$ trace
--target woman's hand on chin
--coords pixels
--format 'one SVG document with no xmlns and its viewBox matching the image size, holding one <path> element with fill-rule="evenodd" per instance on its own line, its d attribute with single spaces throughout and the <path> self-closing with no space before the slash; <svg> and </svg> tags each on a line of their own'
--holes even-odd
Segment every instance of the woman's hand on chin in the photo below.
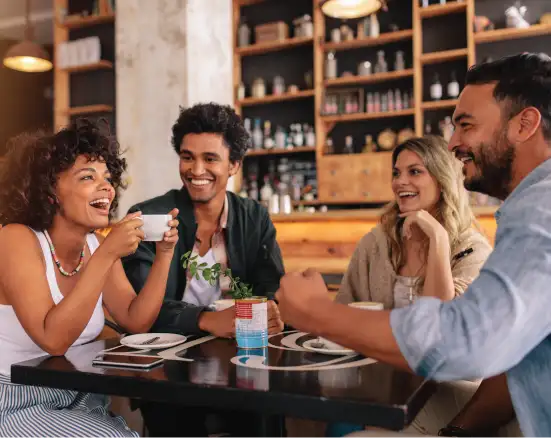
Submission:
<svg viewBox="0 0 551 438">
<path fill-rule="evenodd" d="M 432 240 L 439 237 L 449 237 L 444 227 L 429 213 L 425 210 L 417 210 L 415 211 L 402 213 L 398 216 L 405 219 L 402 229 L 403 236 L 407 239 L 411 238 L 413 234 L 413 230 L 412 229 L 415 224 L 427 237 Z"/>
</svg>

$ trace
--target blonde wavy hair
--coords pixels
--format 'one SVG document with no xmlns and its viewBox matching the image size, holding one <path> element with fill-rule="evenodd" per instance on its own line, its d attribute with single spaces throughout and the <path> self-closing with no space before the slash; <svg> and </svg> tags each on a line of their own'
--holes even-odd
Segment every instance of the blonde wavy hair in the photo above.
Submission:
<svg viewBox="0 0 551 438">
<path fill-rule="evenodd" d="M 436 206 L 434 216 L 449 234 L 450 247 L 452 254 L 459 243 L 461 234 L 471 227 L 476 224 L 475 219 L 469 204 L 468 194 L 463 185 L 464 180 L 461 163 L 448 151 L 446 143 L 443 138 L 434 136 L 423 136 L 409 139 L 395 148 L 392 155 L 392 166 L 394 167 L 401 152 L 408 150 L 417 154 L 432 177 L 434 177 L 440 189 L 441 194 Z M 400 212 L 397 202 L 393 200 L 386 208 L 381 217 L 381 224 L 389 240 L 389 256 L 396 273 L 405 264 L 405 253 L 403 245 L 402 230 L 403 221 L 399 216 Z M 424 274 L 418 283 L 418 288 L 424 281 Z M 428 250 L 428 240 L 424 244 Z"/>
</svg>

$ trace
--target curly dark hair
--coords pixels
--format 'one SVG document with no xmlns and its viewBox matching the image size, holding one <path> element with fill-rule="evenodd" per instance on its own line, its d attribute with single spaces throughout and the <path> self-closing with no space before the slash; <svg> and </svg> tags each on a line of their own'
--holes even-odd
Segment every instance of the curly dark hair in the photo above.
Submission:
<svg viewBox="0 0 551 438">
<path fill-rule="evenodd" d="M 496 82 L 494 97 L 498 102 L 504 102 L 508 104 L 508 118 L 512 118 L 527 107 L 535 107 L 540 113 L 542 118 L 541 123 L 543 135 L 547 141 L 551 141 L 551 57 L 542 53 L 523 53 L 504 57 L 495 61 L 474 65 L 467 71 L 465 85 L 476 85 L 487 84 Z"/>
<path fill-rule="evenodd" d="M 241 161 L 251 144 L 251 138 L 244 126 L 241 117 L 236 113 L 234 109 L 227 105 L 222 105 L 213 102 L 197 104 L 189 108 L 180 108 L 180 114 L 172 129 L 173 134 L 172 139 L 172 144 L 175 151 L 179 154 L 182 141 L 185 135 L 192 133 L 196 134 L 207 133 L 213 133 L 222 135 L 226 144 L 229 148 L 229 153 L 230 161 L 235 162 Z"/>
<path fill-rule="evenodd" d="M 5 225 L 15 223 L 26 225 L 38 231 L 43 231 L 51 226 L 55 215 L 60 209 L 56 195 L 57 176 L 72 167 L 80 155 L 86 155 L 91 161 L 99 160 L 105 163 L 111 175 L 113 186 L 117 194 L 124 185 L 122 175 L 126 169 L 126 160 L 122 158 L 119 143 L 108 133 L 102 133 L 98 125 L 86 119 L 80 119 L 73 122 L 67 127 L 54 134 L 40 132 L 32 134 L 22 134 L 10 140 L 7 153 L 0 169 L 0 224 Z M 111 205 L 110 218 L 117 207 L 117 195 Z"/>
</svg>

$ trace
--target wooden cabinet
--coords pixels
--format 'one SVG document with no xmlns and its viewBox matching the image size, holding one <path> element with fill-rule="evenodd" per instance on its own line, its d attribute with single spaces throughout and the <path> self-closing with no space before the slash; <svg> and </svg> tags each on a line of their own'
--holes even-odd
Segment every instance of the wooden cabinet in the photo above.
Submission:
<svg viewBox="0 0 551 438">
<path fill-rule="evenodd" d="M 390 201 L 393 197 L 391 186 L 392 167 L 391 162 L 391 153 L 383 152 L 362 154 L 329 156 L 321 157 L 318 161 L 318 197 L 321 202 L 326 203 L 348 202 L 353 203 L 382 203 Z"/>
</svg>

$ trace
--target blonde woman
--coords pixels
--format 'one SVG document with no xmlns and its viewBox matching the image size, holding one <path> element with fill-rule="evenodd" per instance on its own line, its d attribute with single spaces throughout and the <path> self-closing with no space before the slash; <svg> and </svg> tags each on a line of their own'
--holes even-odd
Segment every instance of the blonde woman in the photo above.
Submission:
<svg viewBox="0 0 551 438">
<path fill-rule="evenodd" d="M 420 297 L 436 297 L 442 300 L 450 300 L 462 294 L 477 276 L 481 267 L 491 252 L 491 247 L 487 240 L 474 226 L 475 222 L 463 184 L 461 165 L 447 149 L 446 143 L 439 137 L 412 138 L 393 150 L 392 161 L 393 168 L 392 187 L 395 198 L 381 217 L 381 223 L 361 239 L 351 260 L 336 300 L 344 304 L 356 301 L 372 301 L 384 303 L 385 309 L 407 306 Z M 468 382 L 456 382 L 447 387 L 443 384 L 411 426 L 417 432 L 435 434 L 455 416 L 476 390 L 478 383 Z"/>
</svg>

